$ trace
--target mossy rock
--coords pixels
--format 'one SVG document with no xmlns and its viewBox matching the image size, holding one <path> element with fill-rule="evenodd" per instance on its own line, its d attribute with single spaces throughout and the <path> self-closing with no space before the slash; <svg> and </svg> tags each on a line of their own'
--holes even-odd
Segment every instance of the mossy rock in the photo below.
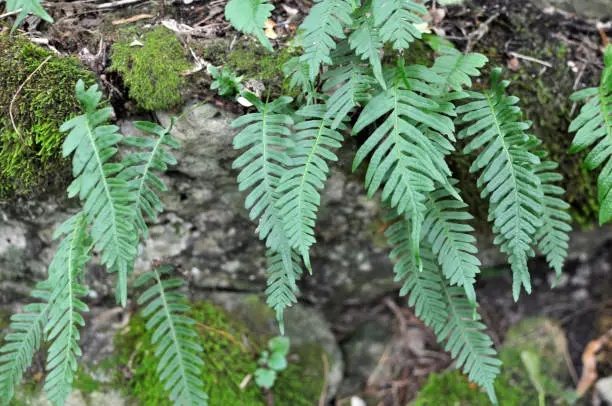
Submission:
<svg viewBox="0 0 612 406">
<path fill-rule="evenodd" d="M 80 78 L 89 86 L 95 82 L 93 73 L 87 71 L 77 59 L 57 57 L 50 52 L 33 44 L 23 37 L 0 34 L 0 108 L 0 188 L 0 201 L 19 196 L 35 196 L 64 185 L 70 174 L 67 170 L 67 160 L 61 158 L 61 146 L 65 136 L 58 130 L 64 121 L 81 113 L 82 109 L 75 96 L 74 89 L 76 83 Z"/>
<path fill-rule="evenodd" d="M 119 33 L 119 40 L 113 44 L 111 51 L 111 65 L 110 70 L 120 74 L 129 90 L 129 95 L 137 104 L 141 108 L 147 110 L 166 110 L 178 106 L 181 102 L 181 92 L 185 85 L 185 79 L 181 73 L 189 68 L 185 50 L 172 31 L 162 26 L 158 26 L 141 36 L 137 35 L 134 30 L 127 30 Z M 133 45 L 134 40 L 139 41 L 143 45 Z"/>
<path fill-rule="evenodd" d="M 257 367 L 257 359 L 271 336 L 253 332 L 235 317 L 209 302 L 195 302 L 189 315 L 199 323 L 195 326 L 199 329 L 199 343 L 204 350 L 202 354 L 205 362 L 202 373 L 205 389 L 209 397 L 209 405 L 263 406 L 267 405 L 267 395 L 255 385 L 253 376 L 248 384 L 242 390 L 240 386 L 246 376 L 253 374 Z M 151 333 L 146 331 L 143 319 L 138 315 L 133 317 L 128 326 L 115 337 L 119 365 L 118 384 L 136 401 L 145 406 L 171 405 L 156 372 L 157 362 L 153 355 L 154 349 L 151 343 Z M 309 406 L 316 403 L 323 384 L 323 373 L 312 365 L 319 367 L 321 360 L 320 347 L 313 345 L 291 347 L 288 368 L 280 373 L 271 391 L 276 406 Z"/>
</svg>

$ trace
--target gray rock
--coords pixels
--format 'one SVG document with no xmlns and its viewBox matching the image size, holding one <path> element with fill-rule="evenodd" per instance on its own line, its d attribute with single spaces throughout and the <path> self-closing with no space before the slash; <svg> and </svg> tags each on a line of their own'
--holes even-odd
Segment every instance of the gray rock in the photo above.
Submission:
<svg viewBox="0 0 612 406">
<path fill-rule="evenodd" d="M 595 390 L 598 397 L 603 401 L 609 404 L 612 404 L 612 376 L 608 377 L 602 378 L 596 382 L 595 386 Z"/>
<path fill-rule="evenodd" d="M 536 0 L 536 4 L 543 6 L 552 6 L 571 13 L 574 13 L 580 16 L 600 20 L 612 16 L 612 0 Z"/>
</svg>

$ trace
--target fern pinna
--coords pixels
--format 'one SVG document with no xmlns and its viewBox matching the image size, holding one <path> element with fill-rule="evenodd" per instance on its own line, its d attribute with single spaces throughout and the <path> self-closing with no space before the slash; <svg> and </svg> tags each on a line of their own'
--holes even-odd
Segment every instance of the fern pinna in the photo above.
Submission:
<svg viewBox="0 0 612 406">
<path fill-rule="evenodd" d="M 75 87 L 77 99 L 85 106 L 85 114 L 67 121 L 60 129 L 68 133 L 63 145 L 64 156 L 72 155 L 74 180 L 68 189 L 69 196 L 78 196 L 83 202 L 82 210 L 62 224 L 55 232 L 55 238 L 62 236 L 57 252 L 48 269 L 48 280 L 32 292 L 32 296 L 40 301 L 26 306 L 23 312 L 13 316 L 6 342 L 0 349 L 0 398 L 3 404 L 8 404 L 14 395 L 14 388 L 32 362 L 34 354 L 40 347 L 43 340 L 49 343 L 46 368 L 47 374 L 44 387 L 48 399 L 55 405 L 63 405 L 71 392 L 73 379 L 81 351 L 78 345 L 80 328 L 84 325 L 83 313 L 88 311 L 83 299 L 87 293 L 83 280 L 86 265 L 90 260 L 92 250 L 101 252 L 101 262 L 118 275 L 117 300 L 124 305 L 127 301 L 127 279 L 133 269 L 140 237 L 146 238 L 148 234 L 145 216 L 154 221 L 163 208 L 157 193 L 165 191 L 166 187 L 156 172 L 165 171 L 177 162 L 168 150 L 178 148 L 178 142 L 169 134 L 172 127 L 166 128 L 150 122 L 135 122 L 134 126 L 143 132 L 145 136 L 123 137 L 116 126 L 103 124 L 111 117 L 110 108 L 98 108 L 103 96 L 95 85 L 86 90 L 81 80 Z M 197 381 L 193 377 L 193 363 L 200 363 L 194 355 L 180 373 L 183 379 L 178 387 L 173 375 L 168 387 L 170 395 L 183 405 L 206 405 L 206 397 Z M 184 317 L 179 314 L 186 305 L 174 303 L 179 296 L 163 290 L 172 287 L 174 282 L 162 282 L 155 291 L 163 295 L 165 316 L 171 316 L 175 334 L 184 334 Z M 160 361 L 160 373 L 163 380 L 173 371 L 172 348 L 177 349 L 175 342 L 172 347 L 163 347 L 166 351 Z M 114 159 L 121 143 L 137 149 L 120 160 Z M 161 316 L 155 315 L 150 323 L 155 325 Z M 165 328 L 166 321 L 158 328 Z"/>
<path fill-rule="evenodd" d="M 285 64 L 284 70 L 303 105 L 295 109 L 286 95 L 266 103 L 243 91 L 258 111 L 237 119 L 233 125 L 244 128 L 236 137 L 234 148 L 247 148 L 237 160 L 239 190 L 251 190 L 245 201 L 252 220 L 258 221 L 259 234 L 270 250 L 268 301 L 282 318 L 283 309 L 297 300 L 298 289 L 296 283 L 301 273 L 299 257 L 310 271 L 309 249 L 316 240 L 315 225 L 324 184 L 343 133 L 359 134 L 362 139 L 352 167 L 366 166 L 365 187 L 370 199 L 377 193 L 394 214 L 395 222 L 388 231 L 397 278 L 405 281 L 401 294 L 408 294 L 419 316 L 433 329 L 472 380 L 482 386 L 496 403 L 493 382 L 499 370 L 499 360 L 477 314 L 476 278 L 480 268 L 470 214 L 448 163 L 459 139 L 463 141 L 463 153 L 474 157 L 470 172 L 480 172 L 476 182 L 489 204 L 489 219 L 496 237 L 494 241 L 508 257 L 513 273 L 513 295 L 518 299 L 521 288 L 531 289 L 527 259 L 540 251 L 558 274 L 567 255 L 570 223 L 554 166 L 545 160 L 536 138 L 528 133 L 531 123 L 523 121 L 517 98 L 504 94 L 509 82 L 501 80 L 501 70 L 493 69 L 490 89 L 477 92 L 469 89 L 488 59 L 477 53 L 464 54 L 447 45 L 440 47 L 432 67 L 417 65 L 405 66 L 404 53 L 410 53 L 410 45 L 422 37 L 419 25 L 428 9 L 416 1 L 374 0 L 361 3 L 347 0 L 318 0 L 299 28 L 293 45 L 303 53 Z M 586 126 L 578 135 L 594 130 L 599 138 L 607 127 L 586 122 L 597 114 L 603 124 L 608 118 L 606 107 L 610 90 L 581 93 L 590 100 L 581 121 L 573 127 Z M 233 6 L 225 9 L 229 20 L 246 17 L 235 15 L 236 4 L 268 10 L 266 3 L 247 0 L 232 0 Z M 252 18 L 250 24 L 263 31 L 264 21 Z M 343 124 L 350 116 L 357 118 L 351 128 Z M 324 152 L 318 139 L 329 139 Z M 383 61 L 396 59 L 395 66 L 385 66 Z M 248 34 L 243 21 L 235 27 Z M 612 183 L 600 182 L 607 191 Z M 591 165 L 602 163 L 593 157 Z"/>
</svg>

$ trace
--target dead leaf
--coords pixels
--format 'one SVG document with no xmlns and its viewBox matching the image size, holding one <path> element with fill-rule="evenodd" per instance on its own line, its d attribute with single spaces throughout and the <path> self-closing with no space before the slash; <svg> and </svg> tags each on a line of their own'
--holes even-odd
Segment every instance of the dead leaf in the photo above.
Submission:
<svg viewBox="0 0 612 406">
<path fill-rule="evenodd" d="M 131 47 L 140 46 L 140 47 L 144 46 L 144 44 L 138 40 L 134 40 L 133 42 L 128 45 Z"/>
<path fill-rule="evenodd" d="M 515 56 L 508 60 L 507 65 L 508 69 L 509 69 L 512 71 L 516 72 L 520 70 L 520 63 L 519 59 Z"/>
<path fill-rule="evenodd" d="M 584 351 L 582 357 L 583 369 L 581 378 L 578 383 L 576 391 L 579 396 L 583 396 L 598 378 L 597 369 L 597 360 L 596 356 L 603 346 L 610 343 L 610 337 L 612 334 L 612 329 L 597 339 L 589 342 Z"/>
<path fill-rule="evenodd" d="M 265 24 L 264 32 L 265 32 L 266 37 L 267 37 L 271 39 L 277 39 L 278 37 L 277 33 L 275 32 L 274 28 L 277 24 L 273 21 L 274 20 L 268 19 Z"/>
</svg>

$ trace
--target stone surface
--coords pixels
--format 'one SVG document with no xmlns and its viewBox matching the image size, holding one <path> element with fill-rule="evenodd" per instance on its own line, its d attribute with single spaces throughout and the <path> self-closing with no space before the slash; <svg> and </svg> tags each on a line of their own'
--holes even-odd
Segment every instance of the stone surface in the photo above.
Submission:
<svg viewBox="0 0 612 406">
<path fill-rule="evenodd" d="M 547 5 L 552 6 L 583 17 L 602 20 L 601 19 L 612 16 L 612 0 L 536 0 L 537 4 L 546 6 Z"/>
<path fill-rule="evenodd" d="M 604 401 L 608 404 L 612 404 L 612 376 L 606 377 L 598 380 L 595 385 L 595 390 L 599 398 Z"/>
</svg>

